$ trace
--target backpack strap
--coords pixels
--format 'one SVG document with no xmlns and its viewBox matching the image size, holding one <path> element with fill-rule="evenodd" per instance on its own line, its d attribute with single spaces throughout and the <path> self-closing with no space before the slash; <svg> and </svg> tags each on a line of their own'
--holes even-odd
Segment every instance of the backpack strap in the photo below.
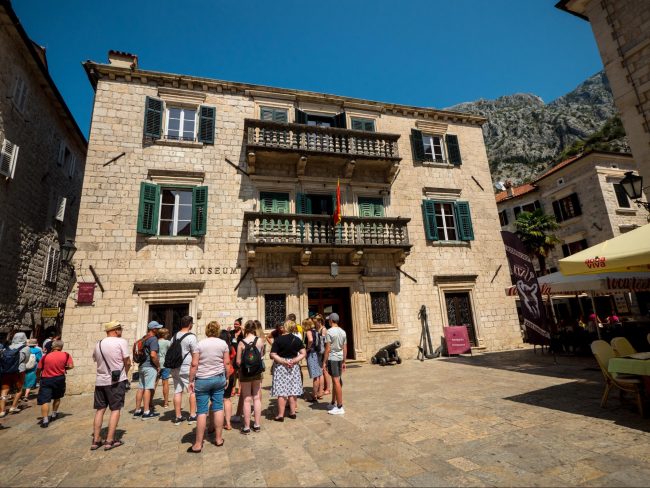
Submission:
<svg viewBox="0 0 650 488">
<path fill-rule="evenodd" d="M 179 343 L 183 343 L 181 342 L 189 335 L 194 335 L 193 333 L 189 332 L 187 332 L 180 338 Z M 186 358 L 190 353 L 190 351 L 189 351 L 183 356 L 183 360 L 182 361 L 184 362 Z"/>
<path fill-rule="evenodd" d="M 111 369 L 103 353 L 101 346 L 101 345 L 102 340 L 104 339 L 100 340 L 98 344 L 100 352 L 101 355 L 108 371 L 109 371 L 109 375 L 111 373 Z M 125 366 L 124 363 L 120 371 L 124 369 Z M 70 354 L 66 353 L 68 357 L 70 356 L 68 355 Z M 67 361 L 66 359 L 66 363 L 67 365 Z"/>
</svg>

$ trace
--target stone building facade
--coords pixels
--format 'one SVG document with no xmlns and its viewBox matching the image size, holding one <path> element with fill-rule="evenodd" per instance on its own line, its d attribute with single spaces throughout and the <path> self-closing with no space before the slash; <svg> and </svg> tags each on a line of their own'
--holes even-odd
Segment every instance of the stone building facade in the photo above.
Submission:
<svg viewBox="0 0 650 488">
<path fill-rule="evenodd" d="M 646 185 L 650 182 L 650 2 L 635 0 L 561 0 L 556 6 L 590 22 L 612 90 L 615 103 L 620 113 L 640 175 L 643 177 Z"/>
<path fill-rule="evenodd" d="M 554 215 L 560 226 L 554 234 L 563 242 L 550 253 L 546 261 L 547 271 L 554 272 L 558 270 L 558 260 L 628 231 L 648 223 L 647 212 L 630 201 L 620 185 L 626 171 L 637 171 L 635 160 L 630 154 L 593 151 L 565 160 L 536 178 L 532 183 L 508 189 L 497 194 L 496 199 L 502 230 L 516 232 L 515 217 L 522 211 L 531 211 L 539 207 L 547 214 Z"/>
<path fill-rule="evenodd" d="M 426 306 L 434 344 L 439 345 L 443 325 L 466 325 L 476 346 L 496 350 L 520 346 L 521 340 L 514 300 L 502 291 L 511 283 L 500 233 L 481 127 L 484 118 L 444 111 L 143 70 L 134 55 L 110 51 L 108 65 L 87 61 L 84 65 L 96 93 L 78 230 L 75 264 L 81 282 L 97 282 L 93 304 L 79 305 L 77 288 L 69 296 L 63 333 L 77 366 L 68 377 L 71 391 L 87 390 L 95 380 L 90 351 L 102 335 L 100 323 L 116 319 L 125 325 L 124 336 L 131 342 L 143 334 L 148 320 L 156 318 L 175 330 L 182 314 L 194 315 L 199 337 L 210 319 L 229 326 L 236 317 L 259 318 L 268 330 L 292 312 L 302 319 L 315 312 L 338 312 L 349 339 L 349 359 L 366 361 L 383 345 L 400 339 L 403 357 L 415 357 L 421 337 L 420 308 Z M 341 223 L 334 226 L 337 186 L 340 185 Z"/>
<path fill-rule="evenodd" d="M 45 50 L 31 41 L 22 27 L 9 2 L 0 1 L 0 250 L 0 337 L 18 328 L 35 334 L 51 325 L 57 325 L 58 317 L 41 317 L 41 309 L 63 306 L 71 289 L 73 270 L 69 265 L 60 262 L 60 245 L 75 237 L 87 142 L 48 73 Z"/>
</svg>

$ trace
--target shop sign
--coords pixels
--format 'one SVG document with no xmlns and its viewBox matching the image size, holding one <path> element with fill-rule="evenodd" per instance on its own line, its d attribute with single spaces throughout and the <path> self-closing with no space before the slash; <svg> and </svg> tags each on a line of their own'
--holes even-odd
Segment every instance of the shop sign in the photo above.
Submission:
<svg viewBox="0 0 650 488">
<path fill-rule="evenodd" d="M 445 339 L 448 354 L 451 355 L 462 354 L 467 352 L 471 352 L 471 348 L 467 328 L 466 326 L 452 326 L 448 327 L 443 327 L 443 331 Z"/>
<path fill-rule="evenodd" d="M 94 301 L 94 292 L 96 284 L 93 282 L 88 283 L 86 282 L 79 282 L 78 285 L 77 304 L 92 304 Z"/>
<path fill-rule="evenodd" d="M 41 311 L 41 318 L 55 318 L 58 316 L 59 312 L 59 308 L 58 307 L 54 307 L 52 308 L 42 308 Z"/>
</svg>

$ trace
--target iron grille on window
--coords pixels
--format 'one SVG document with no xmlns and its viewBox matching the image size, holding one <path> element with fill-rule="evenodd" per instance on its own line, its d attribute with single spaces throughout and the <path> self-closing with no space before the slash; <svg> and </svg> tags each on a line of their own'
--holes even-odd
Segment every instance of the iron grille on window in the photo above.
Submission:
<svg viewBox="0 0 650 488">
<path fill-rule="evenodd" d="M 274 328 L 275 326 L 284 322 L 286 315 L 286 294 L 265 294 L 265 326 L 267 329 Z"/>
<path fill-rule="evenodd" d="M 390 309 L 388 296 L 388 292 L 371 292 L 370 294 L 372 315 L 373 324 L 390 324 L 391 322 Z"/>
</svg>

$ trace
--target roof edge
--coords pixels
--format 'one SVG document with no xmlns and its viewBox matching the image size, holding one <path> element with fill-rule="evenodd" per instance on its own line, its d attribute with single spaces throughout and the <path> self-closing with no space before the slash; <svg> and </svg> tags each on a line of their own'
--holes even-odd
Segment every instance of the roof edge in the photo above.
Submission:
<svg viewBox="0 0 650 488">
<path fill-rule="evenodd" d="M 589 18 L 584 15 L 571 10 L 567 6 L 567 4 L 572 0 L 561 0 L 554 6 L 557 8 L 588 22 L 589 22 Z"/>
</svg>

